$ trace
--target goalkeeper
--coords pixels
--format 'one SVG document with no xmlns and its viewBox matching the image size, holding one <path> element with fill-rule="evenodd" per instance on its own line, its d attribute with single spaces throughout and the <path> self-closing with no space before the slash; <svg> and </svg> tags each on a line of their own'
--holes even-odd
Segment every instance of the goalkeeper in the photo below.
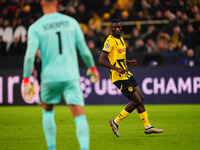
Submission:
<svg viewBox="0 0 200 150">
<path fill-rule="evenodd" d="M 32 98 L 30 94 L 32 90 L 32 87 L 29 81 L 33 66 L 35 55 L 37 50 L 40 49 L 42 63 L 41 82 L 41 98 L 43 109 L 43 119 L 42 117 L 43 128 L 47 144 L 49 150 L 56 150 L 56 126 L 54 118 L 54 106 L 59 103 L 61 99 L 62 94 L 66 103 L 69 107 L 73 115 L 75 121 L 76 127 L 76 134 L 81 150 L 89 150 L 89 128 L 87 120 L 85 115 L 84 108 L 84 101 L 80 85 L 80 79 L 76 46 L 78 49 L 81 57 L 88 68 L 88 73 L 91 77 L 91 81 L 94 82 L 98 81 L 100 76 L 94 63 L 94 61 L 90 51 L 86 45 L 82 32 L 76 20 L 68 16 L 61 14 L 57 12 L 57 6 L 58 2 L 55 0 L 41 0 L 40 3 L 44 14 L 41 18 L 31 25 L 28 31 L 28 44 L 25 56 L 24 63 L 23 74 L 24 89 L 24 95 L 26 99 L 31 100 Z"/>
</svg>

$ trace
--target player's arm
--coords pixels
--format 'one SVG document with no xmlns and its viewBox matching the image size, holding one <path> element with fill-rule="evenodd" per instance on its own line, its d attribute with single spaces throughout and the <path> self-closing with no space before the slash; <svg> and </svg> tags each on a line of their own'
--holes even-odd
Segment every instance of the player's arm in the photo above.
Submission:
<svg viewBox="0 0 200 150">
<path fill-rule="evenodd" d="M 101 52 L 99 59 L 99 64 L 100 64 L 110 69 L 112 69 L 122 74 L 124 74 L 127 70 L 123 68 L 119 68 L 115 66 L 110 64 L 107 60 L 108 56 L 108 53 L 103 51 L 104 52 Z"/>
<path fill-rule="evenodd" d="M 86 44 L 85 40 L 81 40 L 83 41 L 78 41 L 77 47 L 79 51 L 80 55 L 82 58 L 84 62 L 88 68 L 86 75 L 90 77 L 90 81 L 93 83 L 97 82 L 100 78 L 100 75 L 98 71 L 96 66 L 95 65 L 93 57 L 91 53 Z"/>
<path fill-rule="evenodd" d="M 28 33 L 28 37 L 27 48 L 24 60 L 23 71 L 23 75 L 24 91 L 24 96 L 27 100 L 31 101 L 32 100 L 31 91 L 34 95 L 35 94 L 34 90 L 32 86 L 29 81 L 29 78 L 31 75 L 34 63 L 35 57 L 36 52 L 39 46 L 39 41 L 35 31 L 30 27 Z"/>
<path fill-rule="evenodd" d="M 100 75 L 98 71 L 96 66 L 95 65 L 93 57 L 89 49 L 86 44 L 83 34 L 80 28 L 80 27 L 77 22 L 75 22 L 76 30 L 75 29 L 76 39 L 76 47 L 77 47 L 81 57 L 84 62 L 88 68 L 87 72 L 87 76 L 90 76 L 90 81 L 93 83 L 97 82 L 100 78 Z"/>
<path fill-rule="evenodd" d="M 130 60 L 126 60 L 126 64 L 132 65 L 135 66 L 137 62 L 134 58 L 133 60 L 129 61 Z"/>
</svg>

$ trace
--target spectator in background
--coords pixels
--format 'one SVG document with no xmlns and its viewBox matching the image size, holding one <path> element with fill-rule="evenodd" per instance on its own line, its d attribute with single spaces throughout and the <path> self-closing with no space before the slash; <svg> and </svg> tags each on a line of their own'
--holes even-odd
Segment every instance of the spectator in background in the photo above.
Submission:
<svg viewBox="0 0 200 150">
<path fill-rule="evenodd" d="M 9 1 L 5 0 L 0 0 L 0 13 L 1 13 L 3 9 L 7 7 L 9 5 Z"/>
<path fill-rule="evenodd" d="M 199 12 L 199 8 L 195 5 L 194 5 L 191 10 L 192 14 L 191 12 L 189 16 L 191 18 L 195 18 L 195 14 L 198 14 Z"/>
<path fill-rule="evenodd" d="M 178 47 L 178 45 L 183 45 L 184 35 L 183 35 L 179 26 L 175 26 L 173 29 L 173 34 L 171 36 L 171 40 L 174 45 L 174 49 L 176 52 L 177 47 L 179 49 L 181 46 Z"/>
<path fill-rule="evenodd" d="M 199 50 L 200 52 L 200 43 L 199 45 L 200 41 L 199 43 L 200 39 L 200 25 L 199 25 L 197 30 L 196 31 L 195 36 L 194 34 L 194 38 L 192 42 L 192 49 L 196 51 Z"/>
<path fill-rule="evenodd" d="M 195 16 L 193 24 L 194 29 L 197 30 L 199 25 L 200 25 L 200 13 L 196 13 Z"/>
<path fill-rule="evenodd" d="M 101 12 L 102 14 L 107 13 L 109 13 L 112 7 L 111 2 L 111 0 L 103 0 L 102 8 Z"/>
<path fill-rule="evenodd" d="M 108 13 L 104 13 L 102 16 L 102 22 L 106 22 L 110 21 L 110 14 Z M 109 26 L 110 28 L 110 25 Z M 108 26 L 107 25 L 107 27 L 108 27 Z"/>
<path fill-rule="evenodd" d="M 9 14 L 12 14 L 13 17 L 16 12 L 17 8 L 17 4 L 16 0 L 11 0 L 11 1 L 8 7 Z"/>
<path fill-rule="evenodd" d="M 4 21 L 2 17 L 0 17 L 0 36 L 3 37 L 4 31 L 3 27 Z"/>
<path fill-rule="evenodd" d="M 25 53 L 27 48 L 27 44 L 28 38 L 26 34 L 25 39 L 25 41 L 21 43 L 21 55 L 24 56 L 25 56 Z"/>
<path fill-rule="evenodd" d="M 188 24 L 187 27 L 187 31 L 185 35 L 185 38 L 183 42 L 187 47 L 187 48 L 191 49 L 189 48 L 192 48 L 193 42 L 195 38 L 196 32 L 194 30 L 193 26 L 190 24 Z"/>
<path fill-rule="evenodd" d="M 10 24 L 10 22 L 7 18 L 5 21 L 4 19 L 4 23 L 3 28 L 4 28 L 3 35 L 3 41 L 7 43 L 6 49 L 8 50 L 13 40 L 13 29 Z"/>
<path fill-rule="evenodd" d="M 136 11 L 131 2 L 127 2 L 126 5 L 126 10 L 129 14 L 129 20 L 133 21 L 136 17 Z"/>
<path fill-rule="evenodd" d="M 21 53 L 21 45 L 20 41 L 18 37 L 15 37 L 14 40 L 11 45 L 8 52 L 12 55 L 20 55 Z"/>
<path fill-rule="evenodd" d="M 29 6 L 28 4 L 24 6 L 20 14 L 19 13 L 19 17 L 22 19 L 22 23 L 26 28 L 27 30 L 29 26 L 29 20 L 32 16 L 31 13 L 31 9 L 30 4 Z"/>
<path fill-rule="evenodd" d="M 126 4 L 132 0 L 117 0 L 117 3 L 120 9 L 122 10 L 126 9 Z"/>
<path fill-rule="evenodd" d="M 11 13 L 8 11 L 8 7 L 4 7 L 1 13 L 1 17 L 5 20 L 7 20 L 12 21 L 13 17 Z"/>
<path fill-rule="evenodd" d="M 0 27 L 3 27 L 3 24 L 4 20 L 1 16 L 0 18 Z"/>
<path fill-rule="evenodd" d="M 97 33 L 96 35 L 96 31 L 91 29 L 89 29 L 85 38 L 86 42 L 86 43 L 90 41 L 92 41 L 96 44 L 94 45 L 98 45 L 99 39 L 99 37 Z"/>
<path fill-rule="evenodd" d="M 70 5 L 66 8 L 66 10 L 65 14 L 74 18 L 76 17 L 76 11 L 75 7 L 74 7 Z"/>
<path fill-rule="evenodd" d="M 99 56 L 101 52 L 101 50 L 97 48 L 97 47 L 94 41 L 92 40 L 91 40 L 87 42 L 87 45 L 94 57 L 95 55 L 98 56 Z"/>
<path fill-rule="evenodd" d="M 176 9 L 172 0 L 164 0 L 163 4 L 164 3 L 165 10 L 169 10 L 170 12 L 175 13 L 175 11 Z"/>
<path fill-rule="evenodd" d="M 103 29 L 102 35 L 101 33 L 100 35 L 100 44 L 101 42 L 100 47 L 102 47 L 104 42 L 106 39 L 110 34 L 110 28 L 107 28 Z"/>
<path fill-rule="evenodd" d="M 144 21 L 147 20 L 144 16 L 143 10 L 142 12 L 141 10 L 137 12 L 137 16 L 136 20 L 140 21 Z M 142 25 L 140 24 L 142 23 L 138 22 L 137 21 L 136 26 L 139 30 L 140 28 L 140 32 L 143 33 L 146 31 L 146 25 Z"/>
<path fill-rule="evenodd" d="M 21 23 L 21 19 L 19 19 L 18 18 L 17 22 L 16 26 L 17 25 L 15 29 L 15 31 L 13 35 L 13 37 L 16 37 L 21 40 L 19 41 L 22 42 L 22 43 L 26 41 L 27 30 L 26 29 Z"/>
<path fill-rule="evenodd" d="M 146 1 L 148 0 L 141 0 L 141 8 L 140 9 L 143 13 L 144 14 L 144 18 L 146 18 L 147 19 L 151 14 L 150 15 L 151 11 L 151 5 Z"/>
<path fill-rule="evenodd" d="M 79 23 L 82 23 L 87 24 L 87 23 L 89 19 L 89 15 L 86 11 L 86 8 L 84 4 L 80 4 L 77 9 L 77 13 L 75 18 L 76 18 Z"/>
<path fill-rule="evenodd" d="M 141 39 L 137 39 L 139 40 L 135 41 L 135 51 L 138 52 L 146 52 L 146 48 L 143 40 Z"/>
<path fill-rule="evenodd" d="M 137 28 L 133 28 L 131 35 L 131 38 L 129 38 L 129 51 L 134 51 L 136 46 L 135 47 L 135 43 L 140 37 L 140 30 Z"/>
<path fill-rule="evenodd" d="M 176 10 L 176 16 L 178 20 L 181 20 L 182 18 L 183 13 L 179 10 Z"/>
<path fill-rule="evenodd" d="M 176 9 L 180 10 L 182 12 L 186 12 L 186 6 L 184 0 L 178 0 L 178 1 L 176 5 Z"/>
<path fill-rule="evenodd" d="M 6 54 L 6 44 L 3 40 L 2 36 L 0 36 L 0 54 L 1 56 L 5 56 Z"/>
<path fill-rule="evenodd" d="M 157 10 L 155 13 L 155 18 L 154 16 L 153 20 L 164 20 L 164 18 L 163 14 L 161 10 Z M 161 24 L 157 24 L 155 25 L 157 32 L 159 30 L 163 30 L 164 25 L 162 23 Z"/>
<path fill-rule="evenodd" d="M 169 50 L 170 38 L 169 34 L 162 32 L 160 32 L 157 37 L 156 44 L 156 52 L 167 52 Z"/>
<path fill-rule="evenodd" d="M 102 20 L 98 13 L 93 11 L 92 13 L 92 17 L 93 18 L 89 19 L 88 24 L 94 24 L 95 26 L 95 30 L 98 32 L 100 32 L 102 28 L 100 24 L 101 22 L 102 24 Z"/>
<path fill-rule="evenodd" d="M 179 25 L 178 20 L 174 14 L 172 13 L 170 12 L 172 11 L 167 10 L 164 12 L 164 16 L 169 20 L 169 22 L 166 26 L 165 24 L 165 32 L 169 33 L 167 34 L 172 34 L 173 30 L 174 27 Z"/>
<path fill-rule="evenodd" d="M 130 21 L 129 15 L 128 11 L 124 10 L 125 11 L 122 11 L 120 15 L 120 19 L 122 22 L 129 21 Z M 127 26 L 125 27 L 127 28 L 123 29 L 123 33 L 121 34 L 129 34 L 132 28 L 131 26 Z"/>
<path fill-rule="evenodd" d="M 156 16 L 156 12 L 159 11 L 166 9 L 164 7 L 160 2 L 160 0 L 153 0 L 153 4 L 152 7 L 151 12 L 153 16 Z"/>
<path fill-rule="evenodd" d="M 147 39 L 145 46 L 145 48 L 147 52 L 148 53 L 152 53 L 156 51 L 156 46 L 155 42 L 151 39 Z"/>
<path fill-rule="evenodd" d="M 121 12 L 120 8 L 119 7 L 118 3 L 114 3 L 111 10 L 110 11 L 111 16 L 111 20 L 115 18 L 118 18 L 120 16 Z"/>
<path fill-rule="evenodd" d="M 191 25 L 191 22 L 188 17 L 187 13 L 183 12 L 185 13 L 182 13 L 181 19 L 180 22 L 180 27 L 184 35 L 185 34 L 187 33 L 187 27 L 190 23 Z"/>
</svg>

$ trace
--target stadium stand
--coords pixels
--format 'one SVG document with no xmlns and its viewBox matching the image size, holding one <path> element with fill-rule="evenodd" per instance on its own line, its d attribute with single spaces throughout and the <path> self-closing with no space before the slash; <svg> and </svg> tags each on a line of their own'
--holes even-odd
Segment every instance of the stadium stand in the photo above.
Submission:
<svg viewBox="0 0 200 150">
<path fill-rule="evenodd" d="M 195 66 L 200 64 L 200 45 L 199 41 L 200 35 L 200 1 L 196 0 L 167 0 L 163 1 L 159 0 L 83 0 L 58 0 L 59 2 L 58 8 L 59 12 L 74 17 L 79 22 L 86 39 L 89 48 L 96 59 L 97 59 L 101 51 L 103 43 L 106 38 L 110 33 L 109 29 L 110 25 L 108 22 L 114 18 L 118 18 L 122 21 L 123 27 L 123 34 L 127 47 L 128 57 L 136 58 L 138 61 L 138 65 L 144 66 L 171 65 Z M 0 0 L 0 60 L 6 64 L 12 61 L 8 59 L 16 60 L 17 62 L 22 61 L 26 49 L 27 35 L 28 27 L 38 19 L 42 14 L 40 6 L 40 0 Z"/>
</svg>

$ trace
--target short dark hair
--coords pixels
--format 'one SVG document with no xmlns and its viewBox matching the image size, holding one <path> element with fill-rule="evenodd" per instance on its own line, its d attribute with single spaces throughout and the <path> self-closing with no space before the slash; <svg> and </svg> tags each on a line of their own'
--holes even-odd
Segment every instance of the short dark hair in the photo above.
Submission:
<svg viewBox="0 0 200 150">
<path fill-rule="evenodd" d="M 112 23 L 116 23 L 121 22 L 118 18 L 116 18 L 112 20 L 111 23 L 112 25 Z"/>
<path fill-rule="evenodd" d="M 45 0 L 43 1 L 49 2 L 58 1 L 56 0 Z"/>
</svg>

